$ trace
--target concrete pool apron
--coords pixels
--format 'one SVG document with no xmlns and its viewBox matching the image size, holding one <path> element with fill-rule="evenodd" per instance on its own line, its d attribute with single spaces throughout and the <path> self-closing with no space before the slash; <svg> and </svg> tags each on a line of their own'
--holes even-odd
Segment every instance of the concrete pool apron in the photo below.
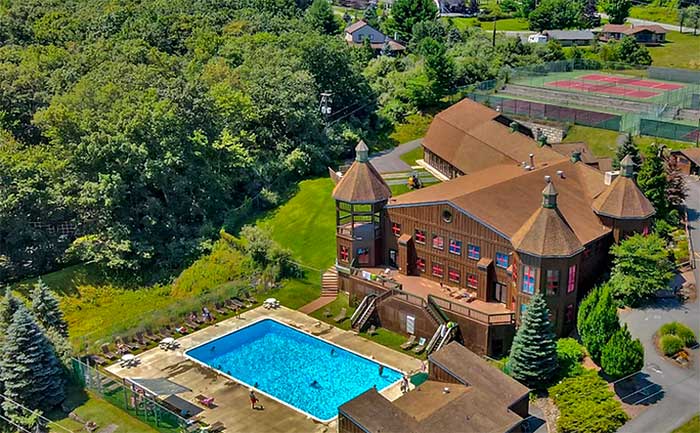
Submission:
<svg viewBox="0 0 700 433">
<path fill-rule="evenodd" d="M 266 397 L 274 400 L 293 409 L 318 422 L 328 424 L 337 418 L 337 414 L 327 419 L 322 419 L 290 403 L 279 397 L 275 396 L 215 367 L 189 354 L 191 352 L 215 341 L 220 340 L 245 329 L 250 328 L 264 321 L 272 321 L 293 331 L 300 332 L 308 337 L 319 341 L 367 360 L 377 365 L 381 365 L 386 368 L 396 371 L 401 374 L 408 373 L 397 368 L 377 360 L 372 357 L 361 354 L 331 341 L 321 338 L 294 325 L 285 323 L 273 317 L 260 317 L 228 333 L 213 338 L 196 346 L 192 347 L 184 352 L 185 357 L 205 368 L 208 368 L 223 376 L 248 388 L 254 390 L 256 394 L 260 394 Z M 383 388 L 377 390 L 380 394 L 386 391 L 400 383 L 401 377 Z M 322 323 L 321 327 L 325 327 Z"/>
<path fill-rule="evenodd" d="M 311 432 L 318 423 L 309 418 L 305 414 L 259 392 L 265 406 L 265 411 L 251 411 L 250 403 L 247 398 L 248 388 L 209 367 L 188 359 L 185 355 L 186 351 L 228 334 L 263 318 L 272 318 L 284 324 L 306 332 L 318 330 L 318 320 L 297 311 L 282 307 L 273 311 L 259 307 L 243 314 L 241 318 L 231 318 L 179 338 L 180 347 L 173 351 L 164 351 L 158 348 L 151 349 L 138 355 L 141 362 L 138 366 L 126 369 L 116 365 L 108 367 L 108 371 L 122 378 L 168 378 L 190 389 L 179 396 L 192 402 L 198 393 L 214 397 L 216 406 L 212 408 L 202 408 L 201 419 L 209 424 L 220 421 L 226 425 L 227 432 L 253 433 L 257 432 L 274 433 Z M 349 351 L 400 371 L 411 373 L 420 371 L 422 364 L 420 360 L 368 340 L 351 331 L 347 331 L 322 323 L 321 328 L 327 332 L 312 336 L 337 345 Z M 386 388 L 381 394 L 393 401 L 401 395 L 399 383 Z"/>
</svg>

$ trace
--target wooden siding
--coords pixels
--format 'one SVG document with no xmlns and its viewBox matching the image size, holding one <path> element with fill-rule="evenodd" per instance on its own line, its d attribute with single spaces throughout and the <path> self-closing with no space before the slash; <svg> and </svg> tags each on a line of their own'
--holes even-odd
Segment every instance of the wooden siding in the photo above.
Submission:
<svg viewBox="0 0 700 433">
<path fill-rule="evenodd" d="M 379 325 L 384 328 L 408 336 L 406 325 L 406 316 L 410 315 L 414 317 L 414 334 L 418 338 L 426 338 L 428 341 L 436 331 L 438 326 L 433 319 L 425 309 L 413 304 L 408 303 L 396 298 L 389 298 L 379 304 L 378 309 Z"/>
<path fill-rule="evenodd" d="M 445 383 L 461 384 L 465 385 L 464 383 L 456 378 L 448 372 L 432 362 L 429 362 L 429 366 L 428 370 L 429 380 Z"/>
<path fill-rule="evenodd" d="M 338 433 L 365 433 L 367 431 L 357 425 L 341 413 L 339 413 L 338 418 Z"/>
<path fill-rule="evenodd" d="M 452 179 L 465 174 L 450 163 L 424 147 L 424 161 L 437 170 L 445 176 Z"/>
</svg>

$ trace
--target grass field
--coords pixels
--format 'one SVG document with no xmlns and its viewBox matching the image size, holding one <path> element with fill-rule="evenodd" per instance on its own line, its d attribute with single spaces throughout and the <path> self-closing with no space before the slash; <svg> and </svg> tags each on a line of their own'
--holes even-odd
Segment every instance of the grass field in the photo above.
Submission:
<svg viewBox="0 0 700 433">
<path fill-rule="evenodd" d="M 675 429 L 672 433 L 696 433 L 700 432 L 700 414 L 696 414 L 693 418 L 679 428 Z"/>
<path fill-rule="evenodd" d="M 695 69 L 700 69 L 700 36 L 693 36 L 692 34 L 670 31 L 667 35 L 667 43 L 662 46 L 656 47 L 650 47 L 649 51 L 652 57 L 652 65 L 665 67 Z"/>
<path fill-rule="evenodd" d="M 476 18 L 455 17 L 451 19 L 456 28 L 460 30 L 464 30 L 473 27 L 480 27 L 486 31 L 493 31 L 493 22 L 484 21 L 480 21 Z M 496 20 L 496 31 L 524 31 L 529 30 L 528 21 L 520 18 L 507 18 L 507 19 Z M 441 18 L 447 22 L 450 18 Z"/>
<path fill-rule="evenodd" d="M 405 153 L 400 156 L 400 159 L 406 163 L 410 166 L 415 166 L 418 159 L 423 159 L 423 146 L 419 146 L 414 149 Z"/>
<path fill-rule="evenodd" d="M 575 125 L 570 128 L 564 142 L 586 142 L 596 157 L 614 157 L 617 145 L 616 141 L 620 133 L 616 131 L 612 131 L 604 129 Z M 635 142 L 638 146 L 642 154 L 646 154 L 651 143 L 663 144 L 668 148 L 673 150 L 694 146 L 691 143 L 676 141 L 654 137 L 642 136 L 634 137 Z"/>
<path fill-rule="evenodd" d="M 630 10 L 629 17 L 634 18 L 677 25 L 678 25 L 678 19 L 677 8 L 673 7 L 667 7 L 646 5 L 644 6 L 633 6 Z"/>
</svg>

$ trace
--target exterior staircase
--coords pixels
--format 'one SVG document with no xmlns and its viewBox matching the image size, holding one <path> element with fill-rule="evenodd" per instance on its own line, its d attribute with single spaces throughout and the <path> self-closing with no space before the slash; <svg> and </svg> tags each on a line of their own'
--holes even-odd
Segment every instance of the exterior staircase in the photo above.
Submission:
<svg viewBox="0 0 700 433">
<path fill-rule="evenodd" d="M 322 276 L 322 280 L 321 297 L 330 297 L 335 298 L 338 294 L 338 274 L 335 266 L 331 266 Z"/>
</svg>

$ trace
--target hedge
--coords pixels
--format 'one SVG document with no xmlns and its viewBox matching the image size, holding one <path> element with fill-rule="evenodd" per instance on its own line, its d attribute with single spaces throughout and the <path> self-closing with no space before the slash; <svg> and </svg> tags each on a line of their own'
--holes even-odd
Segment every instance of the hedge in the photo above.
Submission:
<svg viewBox="0 0 700 433">
<path fill-rule="evenodd" d="M 586 353 L 585 348 L 574 339 L 572 338 L 562 338 L 557 341 L 557 355 L 559 367 L 559 376 L 564 378 L 567 377 L 572 377 L 581 374 L 584 370 L 581 362 L 584 358 Z"/>
<path fill-rule="evenodd" d="M 691 347 L 695 345 L 697 341 L 694 332 L 687 326 L 681 323 L 675 321 L 662 325 L 659 331 L 660 336 L 670 335 L 674 335 L 678 337 L 682 340 L 685 347 Z"/>
<path fill-rule="evenodd" d="M 614 393 L 609 390 L 608 385 L 595 371 L 588 370 L 578 376 L 565 379 L 549 389 L 549 394 L 557 406 L 560 412 L 560 416 L 557 423 L 559 433 L 615 433 L 629 418 L 622 408 L 620 402 L 614 399 Z"/>
<path fill-rule="evenodd" d="M 667 356 L 672 356 L 676 354 L 682 350 L 684 346 L 683 340 L 679 337 L 672 334 L 663 335 L 660 339 L 660 347 L 663 353 Z"/>
</svg>

